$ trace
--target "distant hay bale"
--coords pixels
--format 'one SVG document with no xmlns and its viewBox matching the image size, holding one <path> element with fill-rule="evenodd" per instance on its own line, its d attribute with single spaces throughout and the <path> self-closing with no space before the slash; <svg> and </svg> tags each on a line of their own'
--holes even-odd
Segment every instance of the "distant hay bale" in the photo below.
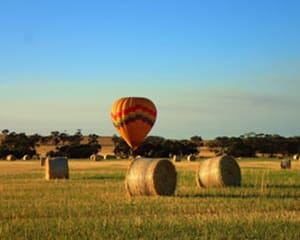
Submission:
<svg viewBox="0 0 300 240">
<path fill-rule="evenodd" d="M 6 156 L 6 160 L 8 161 L 12 161 L 16 160 L 16 157 L 12 154 L 10 154 Z"/>
<path fill-rule="evenodd" d="M 103 159 L 103 156 L 98 154 L 93 154 L 90 156 L 90 160 L 95 161 L 99 161 Z"/>
<path fill-rule="evenodd" d="M 25 160 L 30 160 L 31 159 L 30 155 L 26 154 L 25 154 L 22 159 L 22 160 L 27 161 Z"/>
<path fill-rule="evenodd" d="M 40 157 L 40 164 L 41 166 L 45 166 L 46 157 Z"/>
<path fill-rule="evenodd" d="M 233 158 L 226 155 L 222 156 L 208 159 L 200 163 L 198 171 L 196 174 L 196 182 L 199 187 L 215 187 L 236 186 L 241 186 L 241 173 L 240 168 L 237 162 Z"/>
<path fill-rule="evenodd" d="M 192 154 L 189 154 L 187 157 L 187 161 L 195 161 L 196 160 L 196 156 Z"/>
<path fill-rule="evenodd" d="M 293 160 L 297 160 L 297 162 L 300 158 L 300 155 L 299 154 L 295 154 L 293 157 Z"/>
<path fill-rule="evenodd" d="M 105 154 L 104 157 L 105 160 L 111 160 L 116 159 L 116 156 L 111 154 Z"/>
<path fill-rule="evenodd" d="M 47 180 L 54 179 L 69 179 L 69 172 L 68 163 L 68 159 L 64 157 L 56 157 L 54 158 L 47 158 L 45 164 L 45 177 Z"/>
<path fill-rule="evenodd" d="M 180 162 L 181 160 L 181 155 L 173 155 L 173 159 L 172 157 L 173 162 Z"/>
<path fill-rule="evenodd" d="M 291 167 L 291 160 L 289 159 L 283 159 L 282 161 L 281 159 L 280 165 L 281 169 L 290 169 Z"/>
<path fill-rule="evenodd" d="M 132 161 L 128 169 L 125 182 L 125 186 L 127 191 L 130 196 L 153 195 L 162 195 L 169 196 L 174 194 L 176 188 L 177 180 L 177 175 L 175 167 L 172 162 L 166 159 L 137 158 Z"/>
</svg>

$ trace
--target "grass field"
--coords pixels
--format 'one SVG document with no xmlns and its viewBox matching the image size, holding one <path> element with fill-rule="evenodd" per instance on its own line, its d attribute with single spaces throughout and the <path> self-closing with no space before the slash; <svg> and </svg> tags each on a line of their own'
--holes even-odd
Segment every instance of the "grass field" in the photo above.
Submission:
<svg viewBox="0 0 300 240">
<path fill-rule="evenodd" d="M 300 162 L 292 162 L 292 170 L 280 170 L 279 165 L 279 160 L 257 159 L 244 159 L 239 161 L 242 172 L 242 187 L 230 188 L 201 189 L 196 186 L 195 173 L 199 162 L 183 162 L 175 163 L 178 175 L 175 197 L 128 197 L 124 185 L 125 175 L 129 164 L 129 160 L 93 162 L 86 160 L 74 160 L 69 160 L 70 180 L 56 180 L 48 181 L 44 180 L 44 170 L 37 161 L 0 161 L 0 239 L 176 239 L 300 239 Z"/>
</svg>

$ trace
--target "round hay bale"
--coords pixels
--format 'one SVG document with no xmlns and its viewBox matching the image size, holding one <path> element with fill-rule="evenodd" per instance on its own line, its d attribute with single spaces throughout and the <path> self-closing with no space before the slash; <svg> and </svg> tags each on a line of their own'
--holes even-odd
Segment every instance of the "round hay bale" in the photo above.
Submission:
<svg viewBox="0 0 300 240">
<path fill-rule="evenodd" d="M 127 191 L 130 196 L 153 195 L 162 195 L 169 196 L 174 194 L 176 188 L 177 180 L 177 175 L 175 167 L 172 162 L 166 159 L 137 158 L 133 160 L 130 165 L 128 169 L 126 178 L 125 182 L 125 186 Z"/>
<path fill-rule="evenodd" d="M 45 166 L 45 164 L 46 158 L 44 157 L 40 157 L 40 164 L 41 166 Z"/>
<path fill-rule="evenodd" d="M 200 163 L 198 171 L 196 174 L 196 182 L 199 187 L 215 187 L 236 186 L 241 186 L 241 173 L 240 168 L 237 162 L 233 158 L 226 155 L 222 156 L 208 159 Z"/>
<path fill-rule="evenodd" d="M 289 159 L 283 159 L 282 161 L 281 159 L 280 165 L 281 169 L 290 169 L 291 167 L 291 160 Z"/>
<path fill-rule="evenodd" d="M 103 156 L 98 154 L 93 154 L 90 156 L 90 160 L 95 161 L 99 161 L 103 159 Z"/>
<path fill-rule="evenodd" d="M 195 161 L 196 159 L 195 155 L 191 154 L 190 153 L 187 157 L 187 161 Z"/>
<path fill-rule="evenodd" d="M 64 157 L 56 157 L 54 158 L 47 158 L 45 164 L 45 177 L 47 180 L 54 179 L 69 179 L 69 172 L 68 163 L 68 159 Z"/>
<path fill-rule="evenodd" d="M 181 160 L 181 156 L 179 155 L 173 155 L 173 159 L 172 157 L 173 162 L 180 162 Z"/>
<path fill-rule="evenodd" d="M 22 159 L 22 160 L 27 161 L 25 160 L 30 160 L 31 159 L 30 155 L 26 154 L 25 154 Z"/>
<path fill-rule="evenodd" d="M 10 154 L 6 156 L 6 160 L 8 161 L 12 161 L 16 160 L 16 157 L 12 154 Z"/>
<path fill-rule="evenodd" d="M 297 160 L 297 162 L 300 158 L 300 155 L 299 154 L 295 154 L 294 156 L 293 154 L 293 160 Z"/>
<path fill-rule="evenodd" d="M 116 159 L 116 156 L 111 154 L 105 154 L 104 157 L 105 160 L 111 160 Z"/>
</svg>

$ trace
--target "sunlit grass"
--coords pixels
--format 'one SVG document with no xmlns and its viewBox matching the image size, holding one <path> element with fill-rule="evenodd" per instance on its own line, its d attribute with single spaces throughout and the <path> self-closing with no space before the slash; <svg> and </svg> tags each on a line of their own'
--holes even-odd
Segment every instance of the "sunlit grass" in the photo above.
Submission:
<svg viewBox="0 0 300 240">
<path fill-rule="evenodd" d="M 292 170 L 280 170 L 279 161 L 259 160 L 253 162 L 246 160 L 239 161 L 242 172 L 242 187 L 201 189 L 196 186 L 195 175 L 198 162 L 180 162 L 175 164 L 178 174 L 177 188 L 174 197 L 129 197 L 126 192 L 124 182 L 129 160 L 93 162 L 87 160 L 69 160 L 70 179 L 48 181 L 44 180 L 44 172 L 38 161 L 32 161 L 24 162 L 20 161 L 12 162 L 0 161 L 0 239 L 300 239 L 300 173 L 298 163 L 293 161 Z"/>
</svg>

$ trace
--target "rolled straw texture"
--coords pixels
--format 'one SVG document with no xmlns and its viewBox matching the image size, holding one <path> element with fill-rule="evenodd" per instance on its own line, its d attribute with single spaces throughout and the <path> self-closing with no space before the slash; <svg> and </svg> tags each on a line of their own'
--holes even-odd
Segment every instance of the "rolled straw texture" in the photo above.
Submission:
<svg viewBox="0 0 300 240">
<path fill-rule="evenodd" d="M 133 160 L 130 165 L 128 169 L 126 178 L 125 182 L 125 186 L 127 191 L 130 196 L 153 195 L 162 195 L 169 196 L 174 194 L 176 188 L 177 180 L 177 175 L 175 167 L 172 162 L 166 159 L 137 158 Z"/>
<path fill-rule="evenodd" d="M 173 155 L 173 159 L 172 157 L 173 161 L 174 162 L 180 162 L 181 160 L 181 156 L 179 155 Z"/>
<path fill-rule="evenodd" d="M 27 161 L 25 160 L 30 160 L 31 159 L 30 155 L 27 154 L 23 156 L 22 160 Z"/>
<path fill-rule="evenodd" d="M 56 157 L 54 158 L 47 158 L 45 164 L 45 177 L 47 180 L 54 179 L 69 179 L 69 172 L 68 163 L 68 159 L 63 157 Z"/>
<path fill-rule="evenodd" d="M 191 154 L 190 153 L 187 157 L 187 161 L 195 161 L 196 159 L 195 155 Z"/>
<path fill-rule="evenodd" d="M 12 161 L 16 160 L 16 157 L 12 154 L 10 154 L 6 156 L 6 160 L 8 161 Z"/>
<path fill-rule="evenodd" d="M 294 160 L 299 160 L 300 159 L 300 155 L 299 154 L 295 154 L 293 157 Z"/>
<path fill-rule="evenodd" d="M 241 173 L 240 168 L 238 164 L 234 158 L 233 158 L 226 155 L 222 156 L 208 159 L 200 163 L 199 168 L 196 174 L 196 182 L 199 187 L 214 187 L 237 186 L 241 186 Z"/>
<path fill-rule="evenodd" d="M 105 160 L 109 160 L 116 159 L 116 156 L 111 154 L 105 154 L 104 157 Z"/>
<path fill-rule="evenodd" d="M 90 156 L 90 160 L 95 161 L 99 161 L 103 159 L 103 156 L 98 154 L 93 154 Z"/>
<path fill-rule="evenodd" d="M 281 169 L 290 169 L 291 167 L 291 160 L 289 159 L 285 159 L 281 160 L 281 161 L 280 165 Z"/>
</svg>

